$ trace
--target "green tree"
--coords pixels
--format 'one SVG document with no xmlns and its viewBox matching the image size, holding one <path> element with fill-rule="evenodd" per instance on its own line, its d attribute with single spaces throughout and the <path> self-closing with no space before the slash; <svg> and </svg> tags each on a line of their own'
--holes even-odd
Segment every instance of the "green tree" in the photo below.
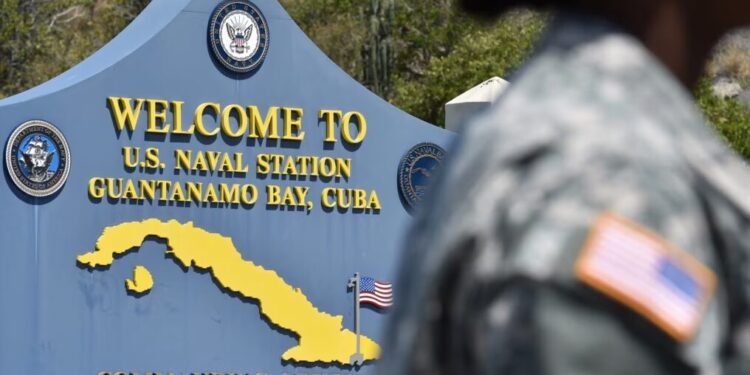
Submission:
<svg viewBox="0 0 750 375">
<path fill-rule="evenodd" d="M 150 0 L 0 0 L 0 81 L 0 97 L 11 95 L 42 83 L 65 71 L 91 54 L 111 39 L 136 17 Z"/>
<path fill-rule="evenodd" d="M 531 51 L 545 25 L 545 16 L 525 10 L 519 10 L 507 15 L 497 23 L 486 27 L 474 27 L 472 31 L 462 37 L 448 54 L 433 57 L 427 62 L 422 74 L 418 75 L 403 74 L 397 78 L 394 96 L 391 101 L 401 108 L 427 121 L 444 127 L 444 104 L 461 93 L 493 76 L 506 77 L 523 62 Z"/>
<path fill-rule="evenodd" d="M 394 0 L 371 0 L 370 5 L 366 10 L 366 17 L 368 29 L 366 38 L 362 48 L 363 72 L 362 82 L 377 94 L 383 97 L 390 97 L 392 88 L 391 80 L 392 76 L 391 69 L 394 62 L 392 36 L 392 29 L 394 25 L 394 14 L 395 7 Z"/>
<path fill-rule="evenodd" d="M 363 66 L 362 51 L 367 32 L 365 17 L 364 0 L 280 0 L 281 3 L 304 32 L 339 66 L 351 76 L 359 81 L 363 81 Z"/>
<path fill-rule="evenodd" d="M 704 77 L 699 83 L 695 91 L 696 100 L 698 105 L 702 110 L 708 121 L 722 137 L 728 145 L 744 158 L 747 160 L 750 159 L 750 115 L 750 109 L 746 106 L 734 99 L 728 98 L 721 98 L 714 95 L 712 91 L 710 80 Z"/>
<path fill-rule="evenodd" d="M 537 13 L 522 10 L 514 12 L 494 23 L 483 23 L 467 16 L 456 7 L 453 0 L 399 0 L 342 1 L 320 0 L 281 0 L 290 14 L 329 57 L 372 91 L 396 105 L 429 122 L 443 125 L 443 104 L 460 93 L 494 75 L 505 76 L 522 62 L 541 33 L 546 17 Z"/>
</svg>

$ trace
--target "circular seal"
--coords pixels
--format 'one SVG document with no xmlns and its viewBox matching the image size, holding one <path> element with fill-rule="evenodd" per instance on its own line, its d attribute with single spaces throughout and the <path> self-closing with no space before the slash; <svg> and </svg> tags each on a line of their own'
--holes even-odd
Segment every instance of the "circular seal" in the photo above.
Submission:
<svg viewBox="0 0 750 375">
<path fill-rule="evenodd" d="M 55 127 L 47 122 L 39 120 L 33 120 L 24 123 L 15 129 L 11 135 L 7 144 L 5 153 L 6 165 L 9 175 L 16 186 L 25 193 L 37 197 L 45 197 L 53 194 L 61 188 L 67 179 L 70 168 L 70 154 L 68 144 L 61 132 Z"/>
<path fill-rule="evenodd" d="M 408 209 L 413 209 L 423 198 L 430 185 L 431 180 L 442 164 L 444 158 L 445 152 L 440 146 L 432 143 L 420 143 L 409 150 L 401 159 L 398 170 L 398 181 L 399 191 Z"/>
<path fill-rule="evenodd" d="M 209 42 L 215 58 L 226 68 L 236 73 L 247 73 L 255 69 L 264 61 L 269 49 L 270 37 L 267 21 L 256 5 L 247 0 L 224 0 L 213 11 L 209 24 Z"/>
</svg>

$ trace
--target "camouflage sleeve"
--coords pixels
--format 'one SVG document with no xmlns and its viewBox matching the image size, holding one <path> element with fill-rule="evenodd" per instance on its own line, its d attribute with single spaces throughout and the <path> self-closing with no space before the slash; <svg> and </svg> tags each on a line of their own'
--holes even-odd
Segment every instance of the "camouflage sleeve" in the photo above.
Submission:
<svg viewBox="0 0 750 375">
<path fill-rule="evenodd" d="M 699 196 L 691 186 L 691 173 L 675 159 L 649 159 L 616 148 L 590 147 L 582 155 L 575 145 L 581 138 L 567 139 L 553 129 L 522 137 L 509 149 L 473 148 L 464 140 L 433 195 L 433 206 L 421 215 L 410 241 L 407 258 L 401 272 L 399 300 L 385 349 L 383 374 L 464 374 L 627 374 L 712 373 L 719 370 L 720 349 L 727 333 L 723 317 L 726 311 L 718 267 Z M 480 128 L 468 140 L 493 139 Z"/>
</svg>

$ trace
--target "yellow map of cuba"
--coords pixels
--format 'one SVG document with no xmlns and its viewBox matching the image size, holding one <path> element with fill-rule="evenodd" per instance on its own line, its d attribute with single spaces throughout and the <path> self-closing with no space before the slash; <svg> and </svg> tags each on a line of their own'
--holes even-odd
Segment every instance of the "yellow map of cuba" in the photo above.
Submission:
<svg viewBox="0 0 750 375">
<path fill-rule="evenodd" d="M 139 248 L 146 237 L 152 236 L 165 239 L 167 243 L 167 252 L 184 267 L 209 271 L 221 287 L 248 298 L 258 301 L 259 310 L 273 325 L 298 334 L 299 343 L 282 354 L 282 360 L 300 363 L 322 363 L 348 365 L 350 356 L 354 351 L 356 336 L 352 331 L 343 328 L 343 317 L 331 315 L 321 311 L 312 304 L 301 290 L 288 284 L 275 272 L 243 259 L 230 238 L 194 226 L 192 222 L 182 223 L 172 220 L 166 222 L 155 219 L 149 219 L 139 222 L 129 222 L 105 228 L 96 243 L 96 249 L 77 258 L 79 264 L 92 269 L 110 266 L 117 256 Z M 137 266 L 132 280 L 127 280 L 129 290 L 139 293 L 146 293 L 153 284 L 150 273 L 141 266 Z M 380 348 L 372 339 L 361 336 L 361 352 L 366 360 L 374 360 L 379 356 Z"/>
</svg>

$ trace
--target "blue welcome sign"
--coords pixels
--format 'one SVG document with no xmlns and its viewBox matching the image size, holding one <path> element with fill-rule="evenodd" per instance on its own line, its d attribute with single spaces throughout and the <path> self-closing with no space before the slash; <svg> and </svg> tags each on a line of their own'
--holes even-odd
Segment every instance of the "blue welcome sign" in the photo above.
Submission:
<svg viewBox="0 0 750 375">
<path fill-rule="evenodd" d="M 309 41 L 276 0 L 162 0 L 152 2 L 126 30 L 82 64 L 38 87 L 0 102 L 0 139 L 5 147 L 0 222 L 0 374 L 222 374 L 371 373 L 382 348 L 381 330 L 398 285 L 393 280 L 401 239 L 411 220 L 409 210 L 419 199 L 453 135 L 401 112 L 354 82 Z"/>
</svg>

